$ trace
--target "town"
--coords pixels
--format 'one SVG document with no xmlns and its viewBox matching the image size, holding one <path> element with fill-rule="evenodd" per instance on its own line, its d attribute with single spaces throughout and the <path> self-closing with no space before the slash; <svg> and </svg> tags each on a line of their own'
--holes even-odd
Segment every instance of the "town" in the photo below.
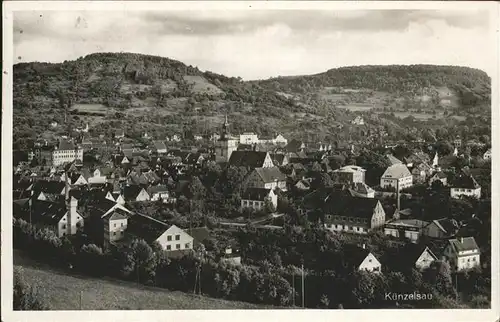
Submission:
<svg viewBox="0 0 500 322">
<path fill-rule="evenodd" d="M 187 139 L 185 133 L 160 138 L 144 133 L 140 139 L 130 137 L 122 129 L 116 129 L 113 137 L 93 136 L 88 124 L 53 141 L 39 140 L 19 158 L 15 157 L 13 191 L 14 247 L 57 265 L 93 276 L 111 276 L 140 283 L 214 297 L 278 306 L 319 308 L 462 307 L 488 307 L 490 293 L 491 167 L 491 146 L 487 140 L 464 140 L 457 136 L 445 150 L 437 140 L 391 141 L 387 139 L 343 142 L 307 142 L 277 133 L 269 138 L 251 132 L 231 133 L 232 116 L 225 115 L 215 133 L 193 134 Z M 423 293 L 425 301 L 396 301 L 387 299 L 386 292 Z M 355 116 L 349 126 L 362 127 L 365 121 L 362 116 Z"/>
</svg>

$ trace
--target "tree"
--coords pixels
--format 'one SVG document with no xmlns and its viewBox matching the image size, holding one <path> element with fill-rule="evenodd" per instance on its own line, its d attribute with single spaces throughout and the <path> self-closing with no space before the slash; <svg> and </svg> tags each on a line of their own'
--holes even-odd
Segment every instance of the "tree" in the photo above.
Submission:
<svg viewBox="0 0 500 322">
<path fill-rule="evenodd" d="M 319 308 L 324 309 L 328 309 L 330 305 L 330 301 L 327 295 L 325 294 L 323 294 L 320 299 L 320 301 Z"/>
<path fill-rule="evenodd" d="M 206 193 L 206 190 L 201 181 L 197 176 L 193 176 L 188 186 L 187 195 L 187 197 L 195 200 L 199 200 L 203 199 Z"/>
<path fill-rule="evenodd" d="M 104 261 L 103 253 L 101 248 L 94 244 L 88 244 L 81 247 L 80 253 L 78 257 L 77 268 L 92 275 L 99 276 L 103 274 L 103 259 Z"/>
<path fill-rule="evenodd" d="M 129 277 L 136 277 L 139 283 L 141 280 L 150 283 L 155 276 L 155 273 L 157 262 L 155 253 L 152 248 L 148 245 L 146 241 L 142 239 L 135 239 L 125 251 L 126 261 L 125 265 L 126 265 Z"/>
<path fill-rule="evenodd" d="M 46 310 L 49 308 L 45 303 L 43 298 L 34 286 L 28 285 L 24 278 L 22 269 L 18 267 L 14 267 L 13 300 L 13 310 Z"/>
</svg>

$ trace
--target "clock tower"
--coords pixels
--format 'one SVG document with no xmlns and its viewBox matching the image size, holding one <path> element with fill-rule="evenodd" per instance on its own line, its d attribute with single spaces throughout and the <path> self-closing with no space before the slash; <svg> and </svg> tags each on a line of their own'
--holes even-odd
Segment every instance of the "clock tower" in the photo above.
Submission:
<svg viewBox="0 0 500 322">
<path fill-rule="evenodd" d="M 229 124 L 227 119 L 227 115 L 226 115 L 224 124 L 222 125 L 220 137 L 216 142 L 215 151 L 215 161 L 218 163 L 224 163 L 228 162 L 232 152 L 236 150 L 237 146 L 236 145 L 236 140 L 230 137 L 229 130 Z"/>
</svg>

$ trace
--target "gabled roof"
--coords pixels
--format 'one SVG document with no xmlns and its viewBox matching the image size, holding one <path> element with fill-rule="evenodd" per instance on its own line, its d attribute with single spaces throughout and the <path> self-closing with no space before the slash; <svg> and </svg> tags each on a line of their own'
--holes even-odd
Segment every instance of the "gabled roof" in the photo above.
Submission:
<svg viewBox="0 0 500 322">
<path fill-rule="evenodd" d="M 398 159 L 392 155 L 391 154 L 387 154 L 386 157 L 389 162 L 391 165 L 402 164 L 402 161 Z"/>
<path fill-rule="evenodd" d="M 441 218 L 441 219 L 431 221 L 440 229 L 440 230 L 446 234 L 453 234 L 458 230 L 459 226 L 455 219 L 451 219 L 445 218 Z"/>
<path fill-rule="evenodd" d="M 277 181 L 286 181 L 286 175 L 281 172 L 278 167 L 271 167 L 269 168 L 257 168 L 254 170 L 260 177 L 265 183 L 269 183 Z"/>
<path fill-rule="evenodd" d="M 195 228 L 185 229 L 184 231 L 191 236 L 194 240 L 194 244 L 199 244 L 203 242 L 205 240 L 210 237 L 210 232 L 208 228 L 206 227 L 197 227 Z"/>
<path fill-rule="evenodd" d="M 166 223 L 160 221 L 145 215 L 139 214 L 135 214 L 129 218 L 127 226 L 127 231 L 131 234 L 144 239 L 149 243 L 151 243 L 155 241 L 171 227 L 171 226 Z"/>
<path fill-rule="evenodd" d="M 243 151 L 245 150 L 249 151 L 254 150 L 254 146 L 251 144 L 245 144 L 239 143 L 241 144 L 238 144 L 237 150 L 239 151 Z"/>
<path fill-rule="evenodd" d="M 366 172 L 366 170 L 359 166 L 353 165 L 349 165 L 342 167 L 338 169 L 334 170 L 334 172 L 348 172 L 352 173 L 357 172 Z"/>
<path fill-rule="evenodd" d="M 123 196 L 125 200 L 135 200 L 143 189 L 143 188 L 137 185 L 127 185 L 129 186 L 125 186 L 123 190 Z"/>
<path fill-rule="evenodd" d="M 282 165 L 285 159 L 286 155 L 284 154 L 279 153 L 277 154 L 270 154 L 271 158 L 276 166 L 278 166 Z"/>
<path fill-rule="evenodd" d="M 32 190 L 36 192 L 44 192 L 44 194 L 61 194 L 65 187 L 65 183 L 60 181 L 56 181 L 40 180 L 41 181 L 36 181 L 33 186 Z"/>
<path fill-rule="evenodd" d="M 153 186 L 149 187 L 147 192 L 151 194 L 163 192 L 168 192 L 168 190 L 166 186 L 164 185 L 155 185 L 157 186 Z"/>
<path fill-rule="evenodd" d="M 62 139 L 59 141 L 58 150 L 75 150 L 75 146 L 73 142 L 65 139 Z"/>
<path fill-rule="evenodd" d="M 247 188 L 242 194 L 241 199 L 248 200 L 264 201 L 269 195 L 271 191 L 271 189 L 257 188 Z"/>
<path fill-rule="evenodd" d="M 232 151 L 229 161 L 230 165 L 247 167 L 256 168 L 262 167 L 266 158 L 268 154 L 267 152 L 259 151 Z"/>
<path fill-rule="evenodd" d="M 386 170 L 382 176 L 382 178 L 389 178 L 400 179 L 406 177 L 412 176 L 406 165 L 402 164 L 394 164 L 390 166 L 386 169 Z"/>
<path fill-rule="evenodd" d="M 472 175 L 462 174 L 453 180 L 452 185 L 453 188 L 478 189 L 480 186 L 477 182 Z"/>
<path fill-rule="evenodd" d="M 350 245 L 346 245 L 344 249 L 344 259 L 345 261 L 349 266 L 358 268 L 361 264 L 371 252 L 367 249 L 358 246 Z"/>
<path fill-rule="evenodd" d="M 350 217 L 362 218 L 367 219 L 371 219 L 373 215 L 375 207 L 379 204 L 379 200 L 371 198 L 353 197 L 345 196 L 347 197 L 335 198 L 331 197 L 326 200 L 323 208 L 325 213 L 339 216 Z"/>
<path fill-rule="evenodd" d="M 291 139 L 293 140 L 289 141 L 285 148 L 288 152 L 296 152 L 298 151 L 303 147 L 304 143 L 304 142 L 295 139 Z"/>
<path fill-rule="evenodd" d="M 436 177 L 440 179 L 444 179 L 447 178 L 446 174 L 440 171 L 438 172 L 437 172 L 432 176 L 433 177 L 431 178 Z"/>
<path fill-rule="evenodd" d="M 126 219 L 130 217 L 130 213 L 118 207 L 107 213 L 101 217 L 102 219 L 113 220 Z"/>
<path fill-rule="evenodd" d="M 158 150 L 166 150 L 167 148 L 164 142 L 162 141 L 154 141 L 153 144 L 155 149 Z"/>
<path fill-rule="evenodd" d="M 373 189 L 364 183 L 360 182 L 357 182 L 352 185 L 352 189 L 356 192 L 358 193 L 365 194 L 373 193 L 374 191 Z"/>
<path fill-rule="evenodd" d="M 465 237 L 463 238 L 451 239 L 448 241 L 452 248 L 456 253 L 462 252 L 464 251 L 479 250 L 479 248 L 474 238 L 475 237 Z"/>
</svg>

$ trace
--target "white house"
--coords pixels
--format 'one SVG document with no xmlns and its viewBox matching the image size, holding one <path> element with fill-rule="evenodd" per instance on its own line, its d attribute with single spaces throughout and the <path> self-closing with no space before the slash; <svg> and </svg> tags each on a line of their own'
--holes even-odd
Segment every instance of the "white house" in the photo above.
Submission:
<svg viewBox="0 0 500 322">
<path fill-rule="evenodd" d="M 52 162 L 53 166 L 57 166 L 74 161 L 75 159 L 83 162 L 83 150 L 80 146 L 75 146 L 73 142 L 65 140 L 61 140 L 56 148 L 52 152 Z"/>
<path fill-rule="evenodd" d="M 415 219 L 398 219 L 390 221 L 385 224 L 384 231 L 385 235 L 390 236 L 401 239 L 409 240 L 410 242 L 417 243 L 419 240 L 425 227 L 426 227 L 430 224 L 427 222 Z"/>
<path fill-rule="evenodd" d="M 478 200 L 481 196 L 481 187 L 477 182 L 472 175 L 469 175 L 464 173 L 458 176 L 451 184 L 450 194 L 452 198 L 458 199 L 463 196 L 477 198 Z"/>
<path fill-rule="evenodd" d="M 345 251 L 346 255 L 344 259 L 344 267 L 354 270 L 375 273 L 380 273 L 382 269 L 382 266 L 379 260 L 366 248 L 365 244 L 361 247 L 348 247 Z"/>
<path fill-rule="evenodd" d="M 461 237 L 454 239 L 450 239 L 447 246 L 444 251 L 444 256 L 448 261 L 452 270 L 457 271 L 462 271 L 471 269 L 480 266 L 480 250 L 473 237 Z"/>
<path fill-rule="evenodd" d="M 244 132 L 246 133 L 240 134 L 239 138 L 239 142 L 242 144 L 255 144 L 259 142 L 259 138 L 258 138 L 257 134 L 249 132 Z"/>
<path fill-rule="evenodd" d="M 158 242 L 165 251 L 184 250 L 188 250 L 193 249 L 194 238 L 188 234 L 180 228 L 174 225 L 172 225 L 167 229 L 158 237 L 156 238 L 156 242 Z"/>
<path fill-rule="evenodd" d="M 81 214 L 77 212 L 78 201 L 73 196 L 69 201 L 69 210 L 65 203 L 62 204 L 57 202 L 41 201 L 44 205 L 43 210 L 37 213 L 33 217 L 33 221 L 43 224 L 45 223 L 55 231 L 58 237 L 63 237 L 69 235 L 74 235 L 78 232 L 83 230 L 84 220 Z"/>
<path fill-rule="evenodd" d="M 419 270 L 421 271 L 427 269 L 432 263 L 438 259 L 436 255 L 427 247 L 425 247 L 421 254 L 420 254 L 415 262 L 415 267 Z"/>
<path fill-rule="evenodd" d="M 288 141 L 283 135 L 279 134 L 278 133 L 275 139 L 274 138 L 274 143 L 277 144 L 281 144 L 285 145 L 289 142 Z"/>
<path fill-rule="evenodd" d="M 483 155 L 483 159 L 488 160 L 490 160 L 492 155 L 492 151 L 491 148 L 487 150 Z"/>
<path fill-rule="evenodd" d="M 357 183 L 365 183 L 365 176 L 366 170 L 358 166 L 354 165 L 348 165 L 343 167 L 342 167 L 333 171 L 334 176 L 336 181 L 340 183 L 346 183 L 350 184 Z"/>
<path fill-rule="evenodd" d="M 413 177 L 406 165 L 402 164 L 393 164 L 386 169 L 380 180 L 380 184 L 381 188 L 392 188 L 397 189 L 399 186 L 399 190 L 411 187 L 413 184 Z"/>
<path fill-rule="evenodd" d="M 265 208 L 266 201 L 270 202 L 276 210 L 277 204 L 277 196 L 272 189 L 258 188 L 249 188 L 242 193 L 241 200 L 241 209 L 247 208 L 251 208 L 255 210 L 261 210 Z"/>
</svg>

